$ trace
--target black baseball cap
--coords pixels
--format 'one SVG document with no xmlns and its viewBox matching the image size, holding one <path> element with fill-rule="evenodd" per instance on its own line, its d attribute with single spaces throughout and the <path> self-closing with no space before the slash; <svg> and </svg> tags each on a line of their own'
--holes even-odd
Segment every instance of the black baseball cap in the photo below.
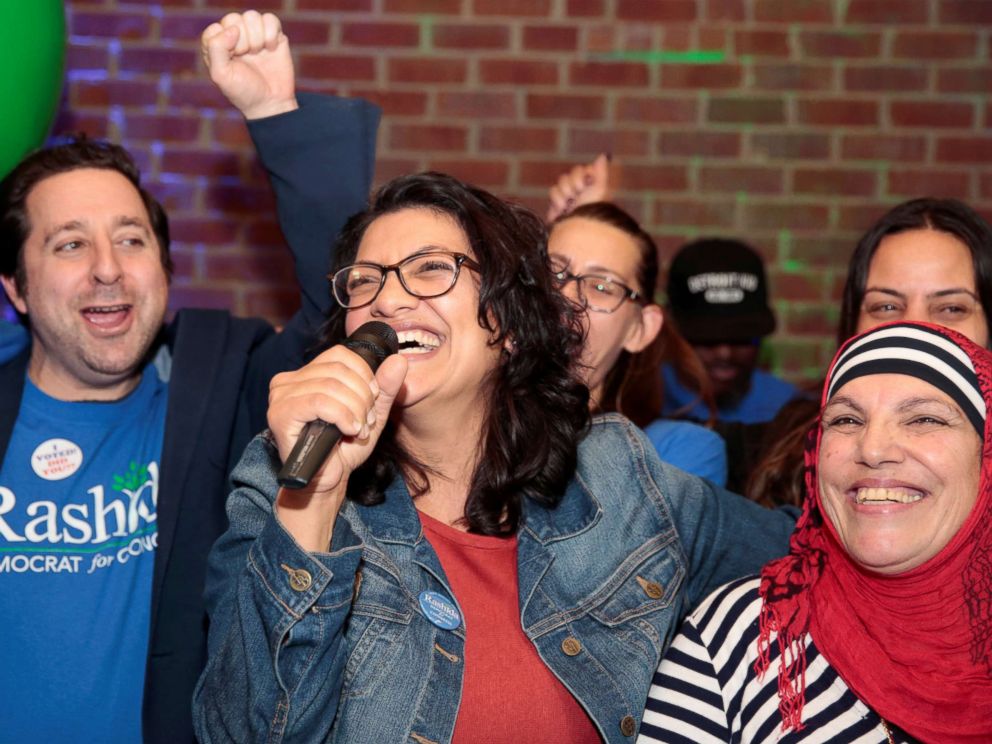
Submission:
<svg viewBox="0 0 992 744">
<path fill-rule="evenodd" d="M 668 276 L 667 293 L 669 308 L 682 334 L 692 344 L 745 343 L 768 335 L 774 331 L 777 322 L 768 303 L 767 281 L 762 258 L 753 248 L 738 240 L 714 238 L 695 241 L 684 245 L 672 260 Z"/>
</svg>

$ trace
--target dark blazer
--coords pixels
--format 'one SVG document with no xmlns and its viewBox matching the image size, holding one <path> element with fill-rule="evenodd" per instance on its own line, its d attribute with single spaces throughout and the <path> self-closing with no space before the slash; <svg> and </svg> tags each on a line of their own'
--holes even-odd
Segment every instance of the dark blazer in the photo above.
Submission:
<svg viewBox="0 0 992 744">
<path fill-rule="evenodd" d="M 158 543 L 154 564 L 150 639 L 143 705 L 143 740 L 168 744 L 194 741 L 190 712 L 193 690 L 206 659 L 206 619 L 202 597 L 208 550 L 227 525 L 224 508 L 230 471 L 253 435 L 265 427 L 269 381 L 274 373 L 299 367 L 314 344 L 315 334 L 331 302 L 326 277 L 332 252 L 324 236 L 335 235 L 348 216 L 364 208 L 372 178 L 379 110 L 368 102 L 300 94 L 300 110 L 248 124 L 277 196 L 280 224 L 292 250 L 301 291 L 301 309 L 279 334 L 263 320 L 236 318 L 221 310 L 181 310 L 163 330 L 154 353 L 159 372 L 168 378 L 169 389 L 157 509 Z M 29 355 L 26 350 L 0 368 L 0 463 L 6 450 L 19 409 Z"/>
</svg>

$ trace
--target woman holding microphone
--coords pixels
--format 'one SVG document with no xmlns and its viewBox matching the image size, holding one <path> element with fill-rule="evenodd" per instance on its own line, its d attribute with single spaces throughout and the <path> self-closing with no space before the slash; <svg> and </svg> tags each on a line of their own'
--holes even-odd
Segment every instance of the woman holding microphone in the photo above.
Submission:
<svg viewBox="0 0 992 744">
<path fill-rule="evenodd" d="M 210 661 L 197 689 L 194 714 L 201 741 L 482 742 L 629 742 L 635 736 L 651 676 L 681 616 L 710 589 L 783 553 L 794 521 L 784 513 L 765 510 L 660 462 L 641 432 L 616 415 L 589 421 L 587 390 L 573 374 L 582 339 L 574 307 L 558 292 L 548 261 L 544 228 L 536 216 L 445 175 L 425 174 L 395 179 L 348 225 L 338 244 L 332 288 L 340 306 L 327 322 L 324 351 L 308 366 L 273 380 L 267 433 L 253 441 L 235 475 L 228 511 L 232 526 L 213 549 L 207 592 L 211 612 Z M 307 422 L 317 419 L 336 425 L 344 436 L 308 487 L 295 491 L 279 488 L 275 476 Z M 386 359 L 376 373 L 338 341 L 373 319 L 389 325 L 398 335 L 400 353 Z"/>
</svg>

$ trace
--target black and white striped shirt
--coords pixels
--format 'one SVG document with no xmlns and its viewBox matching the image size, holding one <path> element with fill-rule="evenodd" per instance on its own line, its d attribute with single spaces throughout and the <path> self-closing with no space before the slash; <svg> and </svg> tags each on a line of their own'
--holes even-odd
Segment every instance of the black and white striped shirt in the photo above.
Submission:
<svg viewBox="0 0 992 744">
<path fill-rule="evenodd" d="M 758 620 L 761 604 L 756 577 L 727 584 L 710 595 L 686 621 L 654 676 L 637 743 L 662 742 L 669 744 L 828 742 L 832 743 L 885 744 L 888 740 L 880 716 L 859 701 L 806 636 L 807 669 L 802 732 L 782 732 L 777 683 L 778 649 L 774 634 L 770 646 L 771 665 L 760 682 L 753 668 L 757 656 Z M 890 725 L 895 742 L 913 741 L 898 729 Z"/>
</svg>

